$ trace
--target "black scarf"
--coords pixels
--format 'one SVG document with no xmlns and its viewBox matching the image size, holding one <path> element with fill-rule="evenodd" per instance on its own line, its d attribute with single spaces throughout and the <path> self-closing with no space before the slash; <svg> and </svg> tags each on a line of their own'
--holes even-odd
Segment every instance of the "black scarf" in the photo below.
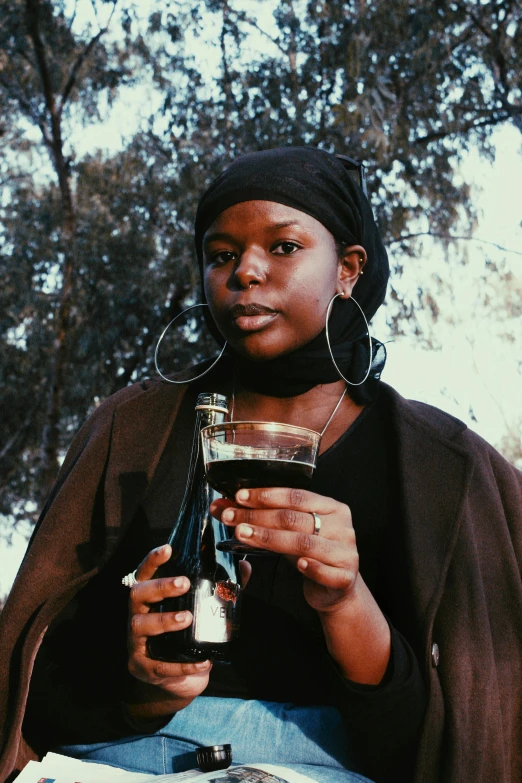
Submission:
<svg viewBox="0 0 522 783">
<path fill-rule="evenodd" d="M 388 259 L 367 199 L 335 155 L 315 148 L 301 147 L 288 147 L 247 154 L 235 160 L 210 186 L 199 202 L 195 225 L 195 240 L 200 269 L 202 262 L 202 242 L 205 232 L 221 212 L 238 203 L 253 200 L 268 200 L 290 206 L 310 215 L 322 223 L 336 239 L 350 245 L 359 244 L 366 249 L 367 262 L 353 292 L 369 322 L 384 300 L 389 274 Z M 305 392 L 316 385 L 340 379 L 332 364 L 324 330 L 314 340 L 290 354 L 263 362 L 251 361 L 230 350 L 230 354 L 235 358 L 240 380 L 247 387 L 272 396 L 294 396 Z M 355 384 L 365 376 L 370 360 L 368 333 L 359 309 L 352 301 L 336 299 L 329 323 L 329 334 L 335 360 L 344 376 Z M 365 403 L 375 398 L 378 383 L 386 358 L 384 346 L 374 338 L 370 374 L 363 385 L 347 387 L 351 397 L 357 402 Z M 210 316 L 208 322 L 216 339 L 223 345 L 223 340 Z"/>
</svg>

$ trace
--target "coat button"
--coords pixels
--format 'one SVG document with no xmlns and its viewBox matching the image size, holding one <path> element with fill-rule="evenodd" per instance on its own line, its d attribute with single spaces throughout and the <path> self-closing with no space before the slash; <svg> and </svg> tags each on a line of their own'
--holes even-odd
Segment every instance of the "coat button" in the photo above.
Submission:
<svg viewBox="0 0 522 783">
<path fill-rule="evenodd" d="M 439 664 L 440 660 L 440 653 L 438 644 L 434 643 L 432 646 L 431 652 L 431 656 L 432 666 L 436 668 Z"/>
</svg>

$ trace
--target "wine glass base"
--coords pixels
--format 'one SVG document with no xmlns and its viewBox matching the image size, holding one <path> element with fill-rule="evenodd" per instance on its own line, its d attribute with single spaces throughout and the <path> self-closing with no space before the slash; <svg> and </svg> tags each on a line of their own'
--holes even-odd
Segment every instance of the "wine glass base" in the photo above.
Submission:
<svg viewBox="0 0 522 783">
<path fill-rule="evenodd" d="M 240 556 L 249 555 L 269 556 L 275 554 L 271 551 L 252 547 L 239 541 L 236 539 L 227 539 L 229 540 L 222 541 L 216 544 L 216 549 Z"/>
</svg>

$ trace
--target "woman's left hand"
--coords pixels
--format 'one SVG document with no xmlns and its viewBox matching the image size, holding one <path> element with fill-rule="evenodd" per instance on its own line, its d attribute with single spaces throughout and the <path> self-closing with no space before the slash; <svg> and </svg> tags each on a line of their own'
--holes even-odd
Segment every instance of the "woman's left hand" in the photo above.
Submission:
<svg viewBox="0 0 522 783">
<path fill-rule="evenodd" d="M 335 500 L 305 490 L 286 488 L 239 489 L 235 502 L 225 499 L 215 500 L 211 507 L 211 513 L 226 524 L 235 528 L 236 538 L 243 543 L 287 556 L 304 576 L 304 596 L 310 606 L 320 613 L 335 612 L 350 600 L 358 578 L 359 560 L 350 510 L 348 506 Z M 314 535 L 314 512 L 321 520 L 320 534 Z"/>
</svg>

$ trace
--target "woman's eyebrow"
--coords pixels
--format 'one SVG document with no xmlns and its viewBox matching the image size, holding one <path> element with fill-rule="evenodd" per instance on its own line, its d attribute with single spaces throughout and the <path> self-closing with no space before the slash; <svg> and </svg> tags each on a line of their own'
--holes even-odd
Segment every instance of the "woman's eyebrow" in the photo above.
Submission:
<svg viewBox="0 0 522 783">
<path fill-rule="evenodd" d="M 287 228 L 295 228 L 304 234 L 308 235 L 313 236 L 313 231 L 305 225 L 299 220 L 287 220 L 289 221 L 276 222 L 271 224 L 267 226 L 267 230 L 271 232 L 275 232 Z"/>
<path fill-rule="evenodd" d="M 267 226 L 267 230 L 274 233 L 283 229 L 290 228 L 295 228 L 299 231 L 302 236 L 314 237 L 314 233 L 312 229 L 303 224 L 304 223 L 297 219 L 295 220 L 291 220 L 273 223 Z"/>
<path fill-rule="evenodd" d="M 296 226 L 296 227 L 303 228 L 302 224 L 297 220 L 290 220 L 288 221 L 278 222 L 270 224 L 269 229 L 272 230 L 276 230 L 284 228 Z"/>
<path fill-rule="evenodd" d="M 215 232 L 204 236 L 203 241 L 204 246 L 214 241 L 234 241 L 234 237 L 226 232 Z"/>
<path fill-rule="evenodd" d="M 309 233 L 305 226 L 298 220 L 287 220 L 289 221 L 274 222 L 266 226 L 266 230 L 274 232 L 289 227 L 296 227 L 308 233 Z M 219 231 L 204 235 L 203 243 L 203 247 L 215 241 L 228 241 L 232 242 L 236 239 L 233 235 L 226 232 Z"/>
</svg>

